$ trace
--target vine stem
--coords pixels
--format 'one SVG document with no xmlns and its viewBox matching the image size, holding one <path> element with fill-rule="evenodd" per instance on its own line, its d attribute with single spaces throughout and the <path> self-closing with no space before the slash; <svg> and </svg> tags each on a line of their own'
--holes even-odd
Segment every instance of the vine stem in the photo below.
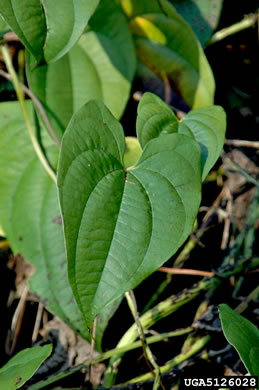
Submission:
<svg viewBox="0 0 259 390">
<path fill-rule="evenodd" d="M 186 353 L 181 353 L 171 360 L 167 362 L 164 366 L 160 367 L 161 374 L 165 373 L 169 371 L 178 365 L 190 358 L 194 355 L 202 350 L 207 344 L 210 340 L 211 339 L 211 335 L 206 335 L 195 342 L 191 347 Z M 125 384 L 129 384 L 138 382 L 142 382 L 147 380 L 152 379 L 152 377 L 151 373 L 148 373 L 134 378 L 125 383 Z M 121 384 L 120 384 L 116 386 L 121 386 Z"/>
<path fill-rule="evenodd" d="M 172 274 L 181 275 L 190 275 L 207 277 L 214 276 L 215 273 L 214 272 L 206 271 L 191 269 L 185 269 L 173 268 L 165 267 L 161 267 L 157 270 L 160 272 L 163 272 Z"/>
<path fill-rule="evenodd" d="M 245 147 L 259 149 L 259 142 L 257 141 L 240 140 L 236 139 L 227 139 L 226 141 L 225 139 L 225 144 L 237 147 Z"/>
<path fill-rule="evenodd" d="M 128 304 L 129 307 L 133 316 L 138 332 L 146 362 L 150 369 L 151 373 L 155 378 L 154 383 L 153 390 L 157 390 L 159 387 L 161 383 L 162 386 L 160 379 L 161 375 L 160 372 L 160 368 L 157 364 L 153 355 L 148 345 L 145 337 L 143 328 L 141 324 L 137 308 L 137 305 L 136 300 L 134 294 L 132 290 L 129 291 L 125 293 L 125 294 Z"/>
<path fill-rule="evenodd" d="M 91 383 L 93 383 L 92 372 L 92 368 L 94 352 L 95 340 L 96 336 L 97 322 L 97 317 L 98 319 L 97 315 L 94 320 L 92 334 L 91 345 L 90 352 L 90 356 L 89 373 L 89 379 Z"/>
<path fill-rule="evenodd" d="M 59 141 L 52 127 L 44 109 L 41 103 L 38 98 L 34 95 L 32 91 L 23 84 L 19 82 L 20 87 L 31 99 L 35 104 L 36 105 L 49 132 L 57 146 L 59 150 L 61 146 Z M 0 69 L 0 75 L 8 80 L 12 81 L 12 77 L 7 73 Z"/>
<path fill-rule="evenodd" d="M 35 384 L 30 386 L 28 390 L 39 390 L 45 387 L 58 381 L 59 380 L 71 375 L 81 370 L 87 366 L 90 362 L 86 361 L 84 363 L 52 376 L 45 380 L 43 380 Z M 142 345 L 140 340 L 130 343 L 120 348 L 115 348 L 101 354 L 93 358 L 92 365 L 96 364 L 104 361 L 112 357 L 125 352 L 138 348 Z M 150 336 L 146 338 L 147 343 L 150 344 L 158 342 L 167 340 L 168 338 L 180 336 L 191 333 L 194 327 L 190 326 L 186 328 L 164 333 L 159 334 L 154 336 Z"/>
<path fill-rule="evenodd" d="M 8 71 L 11 77 L 17 96 L 17 97 L 22 109 L 25 121 L 30 138 L 35 151 L 41 163 L 46 171 L 56 184 L 56 177 L 55 173 L 49 164 L 37 140 L 29 115 L 25 102 L 21 87 L 17 76 L 12 63 L 10 55 L 8 49 L 5 45 L 1 45 L 1 51 Z"/>
<path fill-rule="evenodd" d="M 224 39 L 229 36 L 251 27 L 255 25 L 256 24 L 258 15 L 256 14 L 252 14 L 245 16 L 242 20 L 230 26 L 218 31 L 214 34 L 212 36 L 208 42 L 207 41 L 207 46 L 208 46 Z"/>
</svg>

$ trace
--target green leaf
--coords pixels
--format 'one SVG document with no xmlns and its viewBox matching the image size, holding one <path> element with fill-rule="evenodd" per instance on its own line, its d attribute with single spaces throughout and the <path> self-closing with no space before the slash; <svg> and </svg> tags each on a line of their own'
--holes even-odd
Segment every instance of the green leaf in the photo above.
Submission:
<svg viewBox="0 0 259 390">
<path fill-rule="evenodd" d="M 182 120 L 178 121 L 171 108 L 156 95 L 149 93 L 145 93 L 142 98 L 138 106 L 137 123 L 136 122 L 137 133 L 141 146 L 144 147 L 148 141 L 161 135 L 170 134 L 177 132 L 192 137 L 200 144 L 202 151 L 202 178 L 205 179 L 208 173 L 217 160 L 221 152 L 224 143 L 226 127 L 226 116 L 222 107 L 218 106 L 210 106 L 190 111 Z"/>
<path fill-rule="evenodd" d="M 8 25 L 1 16 L 0 14 L 0 36 L 2 40 L 2 36 L 10 29 Z"/>
<path fill-rule="evenodd" d="M 55 61 L 60 58 L 72 48 L 78 40 L 83 32 L 87 24 L 90 17 L 97 7 L 99 0 L 58 0 L 54 1 L 50 0 L 1 0 L 0 13 L 13 30 L 18 36 L 24 45 L 34 57 L 37 63 L 45 61 L 48 63 Z"/>
<path fill-rule="evenodd" d="M 232 310 L 227 304 L 222 304 L 219 306 L 220 310 L 220 314 L 219 314 L 222 325 L 224 335 L 228 341 L 237 351 L 240 357 L 248 371 L 250 375 L 259 376 L 259 331 L 254 324 L 253 324 L 248 320 Z"/>
<path fill-rule="evenodd" d="M 50 355 L 53 347 L 49 344 L 44 346 L 38 346 L 22 350 L 18 353 L 12 358 L 0 369 L 0 389 L 11 390 L 19 389 L 26 381 L 30 379 L 45 359 Z"/>
<path fill-rule="evenodd" d="M 126 148 L 124 156 L 124 165 L 126 168 L 130 167 L 135 164 L 139 157 L 140 157 L 142 150 L 138 140 L 136 137 L 126 137 L 125 142 L 126 140 Z"/>
<path fill-rule="evenodd" d="M 136 65 L 136 55 L 132 36 L 128 26 L 127 20 L 121 9 L 118 5 L 116 0 L 102 0 L 94 15 L 89 22 L 91 35 L 87 35 L 87 44 L 85 44 L 85 48 L 93 62 L 99 75 L 101 81 L 103 94 L 103 100 L 105 104 L 111 111 L 116 118 L 120 118 L 123 112 L 129 97 L 132 81 L 134 77 Z"/>
<path fill-rule="evenodd" d="M 46 26 L 43 12 L 40 0 L 26 0 L 22 1 L 18 0 L 1 0 L 0 13 L 3 18 L 10 27 L 17 35 L 26 48 L 30 51 L 36 60 L 37 63 L 41 62 L 43 58 L 42 50 L 46 39 Z"/>
<path fill-rule="evenodd" d="M 202 165 L 203 169 L 202 178 L 204 180 L 219 157 L 224 144 L 226 127 L 226 115 L 222 107 L 213 105 L 215 106 L 206 107 L 191 111 L 180 121 L 178 132 L 187 135 L 193 136 L 200 145 L 202 150 Z"/>
<path fill-rule="evenodd" d="M 54 0 L 43 0 L 43 7 L 45 12 L 47 31 L 46 41 L 44 47 L 44 53 L 45 61 L 48 63 L 58 60 L 72 48 L 78 40 L 83 32 L 91 16 L 94 12 L 100 0 Z"/>
<path fill-rule="evenodd" d="M 128 24 L 127 18 L 126 17 L 119 6 L 116 0 L 102 0 L 93 16 L 91 18 L 89 24 L 89 30 L 95 32 L 100 43 L 103 47 L 110 58 L 110 60 L 119 71 L 127 80 L 131 82 L 134 75 L 136 64 L 136 58 L 134 44 Z M 93 62 L 95 63 L 95 55 L 92 55 Z"/>
<path fill-rule="evenodd" d="M 30 88 L 47 109 L 51 123 L 57 135 L 60 139 L 73 113 L 90 99 L 101 99 L 118 119 L 121 116 L 128 100 L 136 64 L 135 52 L 131 35 L 124 15 L 114 0 L 103 0 L 90 22 L 91 30 L 82 36 L 77 45 L 66 55 L 57 62 L 32 70 L 27 66 L 27 76 Z M 27 65 L 31 62 L 27 54 Z"/>
<path fill-rule="evenodd" d="M 196 37 L 189 26 L 175 10 L 171 4 L 166 0 L 145 0 L 141 1 L 135 0 L 121 0 L 121 4 L 125 12 L 130 19 L 129 24 L 131 30 L 134 36 L 137 54 L 141 61 L 154 72 L 162 78 L 165 73 L 185 101 L 191 107 L 196 108 L 213 104 L 215 84 L 212 72 L 204 53 Z"/>
<path fill-rule="evenodd" d="M 123 131 L 119 123 L 101 102 L 91 101 L 81 108 L 73 117 L 63 137 L 58 172 L 58 182 L 60 201 L 63 218 L 68 262 L 69 279 L 76 299 L 85 317 L 87 324 L 91 327 L 94 318 L 104 307 L 126 291 L 136 286 L 172 256 L 191 232 L 200 202 L 201 180 L 200 155 L 200 147 L 194 140 L 179 133 L 153 139 L 146 145 L 140 158 L 132 168 L 125 169 L 123 165 L 125 146 Z"/>
<path fill-rule="evenodd" d="M 204 48 L 213 31 L 217 26 L 222 8 L 223 0 L 170 0 L 173 5 L 176 9 L 179 14 L 189 23 L 193 30 L 196 35 Z"/>
<path fill-rule="evenodd" d="M 85 338 L 90 339 L 85 322 L 74 300 L 67 276 L 67 266 L 63 232 L 56 186 L 42 167 L 32 147 L 24 122 L 22 112 L 17 102 L 0 103 L 0 165 L 1 169 L 0 184 L 0 222 L 14 252 L 20 253 L 31 263 L 35 265 L 36 270 L 29 283 L 31 291 L 37 294 L 49 311 L 56 315 L 78 332 Z M 97 330 L 97 347 L 99 350 L 103 332 L 107 325 L 109 319 L 116 309 L 116 305 L 101 315 Z M 53 164 L 57 159 L 57 149 L 44 133 L 42 141 L 46 147 L 46 151 Z M 32 106 L 31 102 L 26 102 L 31 113 Z"/>
<path fill-rule="evenodd" d="M 139 103 L 137 113 L 136 129 L 138 138 L 142 148 L 145 146 L 148 141 L 161 135 L 162 134 L 170 134 L 174 133 L 178 131 L 179 122 L 171 108 L 167 105 L 164 101 L 154 94 L 148 92 L 144 94 Z"/>
</svg>

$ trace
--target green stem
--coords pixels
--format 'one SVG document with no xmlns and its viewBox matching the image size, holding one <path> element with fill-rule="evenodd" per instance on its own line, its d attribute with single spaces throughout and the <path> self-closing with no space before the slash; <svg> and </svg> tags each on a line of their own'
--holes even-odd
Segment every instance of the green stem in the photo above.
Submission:
<svg viewBox="0 0 259 390">
<path fill-rule="evenodd" d="M 38 390 L 42 389 L 47 386 L 58 381 L 59 380 L 63 379 L 79 371 L 84 368 L 85 368 L 85 365 L 83 364 L 76 366 L 75 367 L 70 369 L 71 370 L 64 371 L 49 378 L 45 380 L 43 380 L 30 386 L 29 386 L 28 390 Z"/>
<path fill-rule="evenodd" d="M 257 299 L 259 295 L 259 286 L 257 286 L 244 300 L 244 301 L 239 304 L 235 309 L 236 312 L 241 313 L 247 309 L 249 303 L 250 302 Z"/>
<path fill-rule="evenodd" d="M 73 367 L 73 368 L 58 374 L 51 377 L 46 380 L 41 381 L 34 385 L 30 386 L 28 390 L 39 390 L 47 386 L 73 374 L 79 371 L 89 364 L 88 361 L 83 364 Z M 120 348 L 115 348 L 101 354 L 93 359 L 92 365 L 102 362 L 116 355 L 124 353 L 141 347 L 142 345 L 141 341 L 139 340 L 132 343 L 124 346 Z M 175 331 L 162 333 L 154 336 L 147 337 L 146 340 L 147 344 L 151 344 L 166 340 L 170 338 L 184 335 L 192 332 L 193 328 L 191 326 L 184 329 L 180 329 Z"/>
<path fill-rule="evenodd" d="M 156 305 L 155 307 L 149 310 L 140 317 L 141 326 L 145 329 L 149 328 L 163 318 L 164 318 L 176 311 L 185 304 L 197 297 L 200 293 L 206 290 L 214 285 L 218 285 L 218 279 L 214 278 L 206 278 L 194 285 L 189 289 L 185 289 L 179 294 L 170 296 L 170 297 Z M 138 337 L 138 331 L 136 325 L 137 324 L 133 324 L 124 335 L 121 339 L 117 346 L 118 347 L 131 343 Z"/>
<path fill-rule="evenodd" d="M 161 367 L 160 366 L 160 371 L 162 374 L 167 372 L 171 370 L 175 367 L 188 359 L 203 349 L 210 340 L 212 336 L 208 335 L 204 337 L 199 339 L 196 343 L 192 345 L 188 352 L 184 353 L 185 354 L 181 353 Z M 147 380 L 152 379 L 152 373 L 148 373 L 134 378 L 126 382 L 125 384 L 127 384 L 146 381 Z M 117 386 L 121 386 L 123 384 L 121 384 Z"/>
<path fill-rule="evenodd" d="M 228 27 L 222 29 L 213 34 L 209 41 L 207 42 L 207 46 L 220 41 L 224 39 L 229 36 L 251 27 L 255 25 L 257 20 L 257 14 L 252 14 L 245 16 L 244 19 Z"/>
<path fill-rule="evenodd" d="M 125 345 L 119 348 L 117 347 L 113 349 L 103 353 L 95 358 L 93 361 L 93 364 L 101 362 L 110 358 L 113 356 L 133 350 L 142 346 L 142 344 L 140 340 L 139 340 L 129 344 Z M 177 330 L 175 331 L 167 332 L 152 336 L 148 337 L 146 337 L 146 340 L 147 344 L 151 344 L 155 343 L 174 337 L 180 336 L 191 333 L 194 330 L 191 326 L 184 329 Z"/>
<path fill-rule="evenodd" d="M 161 319 L 166 317 L 176 311 L 185 304 L 200 295 L 201 292 L 205 291 L 210 288 L 217 287 L 220 282 L 218 278 L 206 278 L 201 281 L 193 286 L 189 289 L 185 289 L 179 294 L 171 296 L 158 304 L 153 308 L 149 310 L 140 317 L 140 322 L 143 329 L 147 329 L 156 323 Z M 121 361 L 122 355 L 118 354 L 112 358 L 106 372 L 104 385 L 107 387 L 109 387 L 113 385 L 116 377 L 119 365 Z M 138 331 L 136 325 L 137 324 L 133 324 L 123 336 L 117 345 L 116 349 L 122 347 L 125 345 L 130 344 L 135 341 L 138 336 Z"/>
<path fill-rule="evenodd" d="M 145 306 L 141 313 L 142 315 L 152 307 L 158 299 L 159 297 L 164 291 L 171 282 L 172 278 L 172 275 L 168 274 L 167 274 L 165 279 L 159 286 L 155 292 Z"/>
<path fill-rule="evenodd" d="M 211 293 L 221 284 L 222 280 L 239 273 L 246 269 L 257 267 L 259 263 L 259 258 L 248 259 L 243 258 L 231 266 L 227 263 L 224 270 L 223 266 L 220 270 L 220 278 L 216 275 L 213 277 L 205 278 L 188 289 L 184 289 L 180 294 L 174 295 L 160 303 L 140 317 L 140 321 L 143 329 L 147 329 L 156 323 L 161 319 L 166 317 L 176 311 L 181 307 L 195 298 L 205 291 L 210 291 Z M 110 361 L 109 366 L 107 369 L 105 379 L 105 386 L 109 387 L 114 385 L 115 379 L 118 371 L 118 367 L 121 361 L 122 355 L 118 354 L 117 356 L 113 356 Z M 117 346 L 118 349 L 125 345 L 133 343 L 138 336 L 138 331 L 134 323 L 123 336 Z"/>
<path fill-rule="evenodd" d="M 56 177 L 55 173 L 50 166 L 39 144 L 35 135 L 34 131 L 29 115 L 25 102 L 22 90 L 11 60 L 8 49 L 5 45 L 1 45 L 1 51 L 3 55 L 7 69 L 12 79 L 13 84 L 17 95 L 17 97 L 22 109 L 25 121 L 32 144 L 37 155 L 44 168 L 55 183 L 56 181 Z"/>
<path fill-rule="evenodd" d="M 145 357 L 147 364 L 150 369 L 152 374 L 155 378 L 154 383 L 153 390 L 157 390 L 159 388 L 160 384 L 160 368 L 157 364 L 151 351 L 146 341 L 143 328 L 140 321 L 135 297 L 133 291 L 130 291 L 125 294 L 136 325 L 139 337 L 142 345 L 143 353 Z"/>
<path fill-rule="evenodd" d="M 52 127 L 45 111 L 41 103 L 37 97 L 33 94 L 31 90 L 24 85 L 25 84 L 19 83 L 20 87 L 30 98 L 38 109 L 41 116 L 51 136 L 59 149 L 60 149 L 60 143 Z M 0 69 L 0 75 L 8 80 L 12 81 L 12 77 L 7 73 Z"/>
</svg>

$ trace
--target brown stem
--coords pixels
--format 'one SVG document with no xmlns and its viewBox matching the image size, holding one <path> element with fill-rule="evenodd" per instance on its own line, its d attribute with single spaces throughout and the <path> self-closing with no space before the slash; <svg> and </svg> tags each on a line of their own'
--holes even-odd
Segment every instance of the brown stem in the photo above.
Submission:
<svg viewBox="0 0 259 390">
<path fill-rule="evenodd" d="M 214 274 L 213 272 L 205 271 L 190 269 L 168 268 L 170 267 L 160 267 L 158 270 L 158 271 L 173 274 L 178 274 L 191 275 L 202 276 L 207 277 L 214 276 Z"/>
<path fill-rule="evenodd" d="M 257 141 L 239 140 L 231 139 L 229 139 L 225 141 L 225 144 L 228 145 L 239 147 L 248 147 L 252 148 L 259 149 L 259 142 Z"/>
</svg>

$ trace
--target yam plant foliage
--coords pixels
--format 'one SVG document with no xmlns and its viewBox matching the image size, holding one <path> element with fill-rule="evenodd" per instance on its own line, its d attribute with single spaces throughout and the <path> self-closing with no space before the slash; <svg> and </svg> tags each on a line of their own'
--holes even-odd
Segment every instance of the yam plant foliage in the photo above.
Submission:
<svg viewBox="0 0 259 390">
<path fill-rule="evenodd" d="M 0 381 L 1 389 L 10 390 L 15 390 L 21 388 L 25 382 L 29 380 L 45 359 L 50 355 L 52 350 L 52 346 L 48 344 L 44 346 L 38 346 L 22 350 L 9 360 L 0 370 Z"/>
<path fill-rule="evenodd" d="M 35 266 L 35 271 L 29 282 L 31 291 L 35 293 L 50 312 L 62 319 L 84 338 L 89 339 L 94 319 L 98 314 L 96 341 L 96 348 L 100 350 L 102 336 L 124 293 L 134 288 L 172 256 L 191 233 L 200 203 L 202 182 L 218 158 L 224 142 L 226 119 L 222 108 L 213 104 L 215 86 L 212 72 L 202 48 L 215 26 L 215 20 L 206 36 L 194 35 L 195 26 L 190 27 L 185 7 L 173 1 L 161 0 L 55 0 L 1 0 L 0 9 L 2 34 L 11 29 L 25 46 L 26 74 L 29 88 L 39 100 L 55 133 L 56 144 L 48 131 L 35 100 L 24 103 L 21 93 L 18 102 L 4 102 L 0 104 L 0 225 L 14 253 L 22 253 L 27 260 Z M 123 129 L 119 121 L 125 109 L 135 75 L 144 71 L 149 77 L 163 80 L 165 75 L 191 110 L 182 120 L 178 120 L 171 107 L 153 93 L 145 93 L 139 104 L 136 122 L 137 139 L 125 139 Z M 57 182 L 50 177 L 35 152 L 35 144 L 39 146 L 43 157 L 57 174 Z M 213 1 L 199 1 L 199 7 L 205 16 Z M 35 133 L 27 133 L 28 123 L 33 123 Z M 9 72 L 12 66 L 7 64 Z"/>
<path fill-rule="evenodd" d="M 232 344 L 237 351 L 246 368 L 248 372 L 251 376 L 259 376 L 259 368 L 258 364 L 259 358 L 259 331 L 255 325 L 245 318 L 231 309 L 227 304 L 221 304 L 220 307 L 220 319 L 222 324 L 223 332 L 226 338 L 230 344 Z"/>
</svg>

